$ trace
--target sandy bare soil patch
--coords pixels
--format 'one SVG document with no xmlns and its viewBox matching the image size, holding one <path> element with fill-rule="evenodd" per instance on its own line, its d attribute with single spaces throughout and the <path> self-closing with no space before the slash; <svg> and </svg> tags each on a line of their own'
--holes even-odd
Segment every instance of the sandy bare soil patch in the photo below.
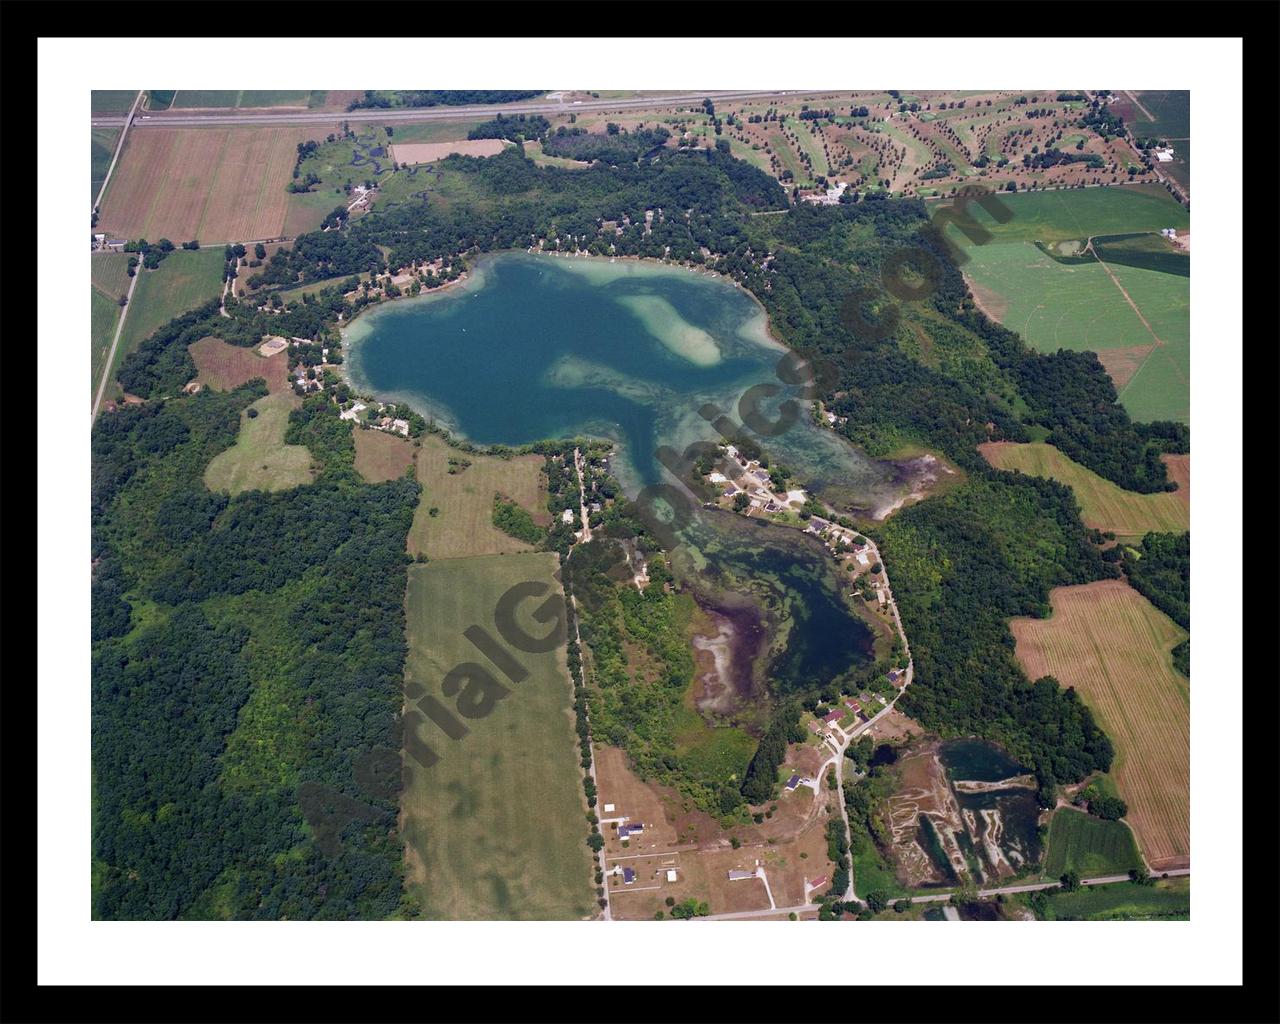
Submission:
<svg viewBox="0 0 1280 1024">
<path fill-rule="evenodd" d="M 502 151 L 506 143 L 498 139 L 479 139 L 429 143 L 411 143 L 395 144 L 390 147 L 393 160 L 403 164 L 422 164 L 442 159 L 454 153 L 472 156 L 491 156 Z"/>
</svg>

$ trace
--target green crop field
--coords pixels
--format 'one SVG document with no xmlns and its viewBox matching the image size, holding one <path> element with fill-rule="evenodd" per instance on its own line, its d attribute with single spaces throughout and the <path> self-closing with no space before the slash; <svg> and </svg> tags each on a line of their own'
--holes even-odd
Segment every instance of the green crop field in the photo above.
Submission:
<svg viewBox="0 0 1280 1024">
<path fill-rule="evenodd" d="M 98 114 L 127 114 L 137 96 L 137 90 L 93 90 L 91 94 L 91 112 Z"/>
<path fill-rule="evenodd" d="M 1052 820 L 1047 851 L 1042 869 L 1046 878 L 1058 878 L 1068 870 L 1075 870 L 1083 878 L 1125 873 L 1131 868 L 1140 867 L 1141 863 L 1132 833 L 1124 822 L 1103 820 L 1070 808 L 1062 808 L 1056 812 Z"/>
<path fill-rule="evenodd" d="M 153 331 L 175 317 L 218 295 L 222 287 L 223 254 L 221 249 L 204 249 L 196 251 L 177 250 L 169 254 L 155 271 L 137 270 L 141 275 L 128 308 L 124 327 L 111 371 L 113 375 L 126 354 L 132 350 Z"/>
<path fill-rule="evenodd" d="M 1016 443 L 998 442 L 981 445 L 980 450 L 989 463 L 999 469 L 1052 478 L 1071 487 L 1081 508 L 1081 518 L 1087 526 L 1114 532 L 1121 538 L 1139 538 L 1148 532 L 1181 532 L 1189 529 L 1189 502 L 1176 492 L 1141 494 L 1125 490 L 1075 462 L 1055 447 L 1044 443 Z"/>
<path fill-rule="evenodd" d="M 99 191 L 106 177 L 120 134 L 120 128 L 96 128 L 91 130 L 91 202 L 96 200 Z"/>
<path fill-rule="evenodd" d="M 308 107 L 312 105 L 314 93 L 310 90 L 182 90 L 174 94 L 172 109 L 224 108 Z M 317 106 L 323 104 L 324 93 L 320 92 L 320 102 Z"/>
<path fill-rule="evenodd" d="M 1014 216 L 1005 223 L 999 223 L 975 202 L 967 207 L 975 220 L 994 236 L 989 244 L 1020 241 L 1055 241 L 1131 232 L 1156 232 L 1165 227 L 1189 229 L 1189 212 L 1157 184 L 1100 188 L 1036 191 L 1011 194 L 1000 193 L 996 198 Z M 973 246 L 953 225 L 947 232 L 965 247 Z"/>
<path fill-rule="evenodd" d="M 1190 920 L 1190 880 L 1185 877 L 1159 881 L 1154 886 L 1141 886 L 1127 882 L 1084 887 L 1072 893 L 1055 892 L 1045 900 L 1043 920 Z"/>
<path fill-rule="evenodd" d="M 1014 216 L 1002 225 L 975 203 L 967 209 L 994 237 L 985 244 L 974 244 L 953 225 L 946 229 L 968 258 L 961 267 L 979 303 L 987 314 L 1021 335 L 1034 349 L 1050 353 L 1060 348 L 1097 353 L 1115 382 L 1119 401 L 1136 420 L 1171 419 L 1189 423 L 1190 332 L 1189 327 L 1189 281 L 1185 259 L 1157 234 L 1162 227 L 1188 228 L 1188 212 L 1161 189 L 1142 186 L 1015 194 L 998 197 Z M 1120 262 L 1065 262 L 1036 247 L 1083 250 L 1087 239 L 1098 236 L 1098 255 Z"/>
<path fill-rule="evenodd" d="M 536 552 L 451 560 L 410 567 L 406 603 L 409 651 L 405 673 L 410 693 L 417 686 L 455 712 L 455 701 L 442 694 L 442 678 L 457 665 L 476 662 L 510 691 L 487 716 L 463 720 L 470 732 L 454 741 L 421 714 L 411 696 L 404 731 L 429 746 L 440 759 L 426 768 L 408 753 L 402 816 L 407 881 L 429 919 L 580 920 L 597 911 L 591 885 L 593 860 L 585 841 L 589 833 L 571 709 L 572 690 L 563 645 L 544 653 L 525 653 L 504 642 L 494 619 L 498 599 L 514 584 L 534 581 L 560 590 L 552 575 L 559 563 L 555 553 Z M 481 627 L 530 674 L 514 684 L 462 634 L 473 625 Z M 545 598 L 522 601 L 516 611 L 517 625 L 535 638 L 548 631 L 531 617 Z"/>
<path fill-rule="evenodd" d="M 279 491 L 309 483 L 313 479 L 311 454 L 305 446 L 284 444 L 290 411 L 301 406 L 301 399 L 291 392 L 282 392 L 261 397 L 241 413 L 240 431 L 235 445 L 214 457 L 206 468 L 204 479 L 210 490 L 227 492 L 233 495 L 248 490 Z M 256 411 L 256 416 L 249 416 L 250 409 Z"/>
<path fill-rule="evenodd" d="M 1185 139 L 1190 137 L 1190 93 L 1186 90 L 1157 90 L 1153 91 L 1135 91 L 1134 95 L 1144 108 L 1153 116 L 1154 120 L 1148 120 L 1142 112 L 1136 110 L 1127 115 L 1134 135 L 1140 138 L 1156 136 L 1172 139 Z"/>
</svg>

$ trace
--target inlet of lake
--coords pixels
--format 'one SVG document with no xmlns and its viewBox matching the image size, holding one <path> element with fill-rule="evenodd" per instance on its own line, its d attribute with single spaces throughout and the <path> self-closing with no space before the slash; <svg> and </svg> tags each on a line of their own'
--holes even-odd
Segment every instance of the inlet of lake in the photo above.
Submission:
<svg viewBox="0 0 1280 1024">
<path fill-rule="evenodd" d="M 789 351 L 769 335 L 766 313 L 749 293 L 719 275 L 639 261 L 506 253 L 482 257 L 465 281 L 441 292 L 384 303 L 358 317 L 346 330 L 347 368 L 352 384 L 385 400 L 404 401 L 454 435 L 480 445 L 520 445 L 538 440 L 590 436 L 615 441 L 618 454 L 610 467 L 629 496 L 665 477 L 655 452 L 665 444 L 682 453 L 692 442 L 722 440 L 705 413 L 712 405 L 738 423 L 740 396 L 755 384 L 775 385 L 760 411 L 774 420 L 783 401 L 801 395 L 801 386 L 782 381 L 776 368 Z M 870 630 L 850 612 L 826 552 L 813 538 L 725 513 L 701 514 L 682 537 L 692 552 L 681 576 L 700 576 L 700 599 L 714 604 L 730 592 L 747 592 L 760 617 L 775 626 L 770 685 L 789 689 L 824 682 L 870 655 Z M 884 508 L 911 488 L 900 463 L 872 460 L 834 432 L 813 422 L 809 401 L 801 399 L 796 424 L 777 436 L 757 438 L 773 463 L 785 464 L 812 491 L 869 509 Z"/>
</svg>

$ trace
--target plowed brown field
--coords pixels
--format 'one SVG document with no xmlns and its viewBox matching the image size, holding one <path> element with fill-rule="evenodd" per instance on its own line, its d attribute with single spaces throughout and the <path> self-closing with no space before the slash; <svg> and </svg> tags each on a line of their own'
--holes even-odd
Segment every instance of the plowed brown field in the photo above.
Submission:
<svg viewBox="0 0 1280 1024">
<path fill-rule="evenodd" d="M 1073 686 L 1116 746 L 1112 770 L 1120 795 L 1128 803 L 1128 820 L 1153 871 L 1188 865 L 1190 849 L 1189 740 L 1189 684 L 1174 670 L 1169 651 L 1188 634 L 1121 580 L 1110 580 L 1052 590 L 1052 616 L 1046 620 L 1019 618 L 1011 621 L 1018 657 L 1031 679 L 1052 674 L 1063 686 Z"/>
<path fill-rule="evenodd" d="M 324 137 L 330 126 L 237 128 L 152 128 L 131 132 L 103 202 L 99 229 L 131 238 L 169 238 L 177 244 L 193 238 L 208 243 L 282 237 L 289 196 L 287 189 L 295 159 L 297 142 Z"/>
</svg>

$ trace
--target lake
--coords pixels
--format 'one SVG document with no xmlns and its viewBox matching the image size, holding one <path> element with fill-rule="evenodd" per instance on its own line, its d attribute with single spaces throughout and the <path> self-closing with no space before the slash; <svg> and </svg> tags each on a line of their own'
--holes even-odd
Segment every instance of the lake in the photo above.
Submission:
<svg viewBox="0 0 1280 1024">
<path fill-rule="evenodd" d="M 774 368 L 789 351 L 769 335 L 766 315 L 752 296 L 721 277 L 656 264 L 507 253 L 482 258 L 467 280 L 443 292 L 383 304 L 359 317 L 346 331 L 348 373 L 356 388 L 408 403 L 455 435 L 479 444 L 514 444 L 585 435 L 611 439 L 619 447 L 612 468 L 629 497 L 666 476 L 654 453 L 664 444 L 682 451 L 692 442 L 720 440 L 704 413 L 709 403 L 738 421 L 737 405 L 743 392 L 760 383 L 780 386 L 761 408 L 772 419 L 784 399 L 801 395 L 801 386 L 782 384 Z M 704 605 L 742 617 L 744 641 L 752 635 L 748 619 L 769 630 L 769 655 L 755 666 L 756 685 L 780 694 L 826 682 L 871 656 L 871 631 L 850 612 L 823 546 L 798 531 L 699 508 L 683 531 L 674 569 Z M 901 473 L 895 463 L 872 460 L 831 431 L 815 425 L 804 401 L 800 418 L 784 435 L 759 439 L 773 462 L 783 463 L 820 494 L 827 485 L 880 503 L 902 493 Z"/>
<path fill-rule="evenodd" d="M 587 435 L 612 439 L 620 447 L 614 470 L 629 495 L 663 477 L 653 453 L 664 443 L 681 451 L 693 441 L 721 439 L 699 410 L 711 403 L 738 422 L 738 399 L 754 384 L 778 384 L 779 392 L 762 402 L 762 412 L 772 417 L 781 403 L 802 393 L 798 385 L 781 384 L 774 369 L 788 350 L 769 335 L 765 313 L 750 294 L 720 276 L 643 262 L 504 253 L 482 258 L 467 280 L 442 292 L 382 304 L 358 317 L 346 330 L 348 373 L 354 385 L 386 399 L 403 400 L 456 435 L 480 444 L 518 445 L 538 440 Z M 787 465 L 820 492 L 824 485 L 850 490 L 874 504 L 905 492 L 897 464 L 870 459 L 836 434 L 813 423 L 805 403 L 799 421 L 781 436 L 759 439 L 772 458 Z"/>
</svg>

